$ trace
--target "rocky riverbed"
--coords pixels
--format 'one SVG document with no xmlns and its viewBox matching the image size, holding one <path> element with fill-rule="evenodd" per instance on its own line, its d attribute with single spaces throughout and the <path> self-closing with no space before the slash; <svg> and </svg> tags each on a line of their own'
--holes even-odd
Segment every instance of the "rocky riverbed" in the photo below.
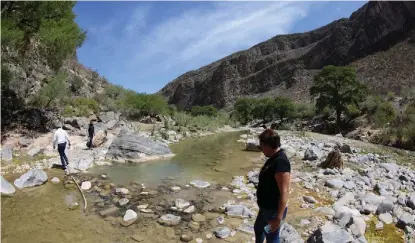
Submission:
<svg viewBox="0 0 415 243">
<path fill-rule="evenodd" d="M 415 173 L 409 163 L 415 158 L 413 154 L 400 151 L 383 150 L 378 147 L 343 138 L 281 131 L 282 145 L 292 162 L 293 169 L 287 220 L 282 234 L 284 242 L 414 242 L 415 214 Z M 214 180 L 201 179 L 196 178 L 185 183 L 179 182 L 173 177 L 160 181 L 159 185 L 147 185 L 145 181 L 134 181 L 121 185 L 113 183 L 110 176 L 105 174 L 98 176 L 87 173 L 80 173 L 75 176 L 83 189 L 88 201 L 87 213 L 94 218 L 94 222 L 102 222 L 114 235 L 110 239 L 121 242 L 254 242 L 253 225 L 258 209 L 255 202 L 255 186 L 259 169 L 265 159 L 257 152 L 257 160 L 248 160 L 251 169 L 245 164 L 246 174 L 236 175 L 227 182 L 219 183 Z M 70 178 L 62 174 L 58 176 L 60 180 L 45 177 L 41 171 L 31 171 L 31 175 L 22 176 L 16 185 L 25 185 L 24 178 L 32 178 L 29 184 L 37 181 L 37 188 L 56 183 L 73 192 L 76 188 Z M 340 149 L 344 162 L 344 169 L 322 169 L 318 166 L 334 148 Z M 261 131 L 252 129 L 249 133 L 241 135 L 240 140 L 242 146 L 246 143 L 248 148 L 255 148 L 255 137 Z M 73 209 L 83 205 L 80 197 L 66 198 L 66 207 Z M 2 177 L 2 195 L 13 195 L 12 186 L 4 186 Z M 16 242 L 9 237 L 7 242 Z"/>
</svg>

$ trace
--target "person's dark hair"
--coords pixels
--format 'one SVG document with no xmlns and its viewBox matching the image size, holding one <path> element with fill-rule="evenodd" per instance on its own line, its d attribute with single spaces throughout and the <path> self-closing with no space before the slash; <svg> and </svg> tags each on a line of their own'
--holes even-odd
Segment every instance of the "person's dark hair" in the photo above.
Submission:
<svg viewBox="0 0 415 243">
<path fill-rule="evenodd" d="M 266 129 L 259 135 L 259 139 L 260 145 L 267 145 L 274 149 L 275 149 L 281 146 L 280 141 L 280 137 L 275 130 L 271 129 Z"/>
</svg>

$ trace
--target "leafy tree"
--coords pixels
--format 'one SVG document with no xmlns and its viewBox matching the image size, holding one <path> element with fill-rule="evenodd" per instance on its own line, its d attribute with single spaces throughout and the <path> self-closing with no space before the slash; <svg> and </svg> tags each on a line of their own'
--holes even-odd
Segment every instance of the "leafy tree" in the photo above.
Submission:
<svg viewBox="0 0 415 243">
<path fill-rule="evenodd" d="M 294 118 L 295 106 L 292 100 L 288 98 L 284 97 L 276 97 L 274 101 L 275 103 L 275 112 L 279 117 L 281 120 L 282 121 L 286 118 Z"/>
<path fill-rule="evenodd" d="M 39 49 L 40 53 L 46 60 L 50 66 L 57 70 L 59 69 L 63 62 L 69 55 L 74 54 L 77 47 L 81 46 L 86 37 L 86 32 L 81 29 L 75 21 L 75 15 L 72 10 L 77 2 L 45 1 L 3 1 L 1 4 L 1 13 L 2 17 L 1 26 L 1 35 L 2 45 L 6 45 L 18 50 L 21 56 L 25 55 L 32 45 L 36 45 Z"/>
<path fill-rule="evenodd" d="M 317 97 L 316 102 L 316 107 L 319 111 L 323 109 L 327 106 L 334 109 L 336 113 L 336 121 L 338 129 L 341 127 L 341 114 L 347 110 L 347 105 L 352 104 L 358 105 L 359 102 L 363 100 L 366 92 L 366 86 L 357 80 L 355 70 L 349 67 L 338 67 L 330 65 L 323 68 L 314 78 L 313 85 L 310 89 L 310 93 L 313 97 Z"/>
<path fill-rule="evenodd" d="M 275 116 L 275 109 L 276 109 L 274 100 L 270 98 L 262 98 L 253 102 L 254 106 L 253 113 L 254 118 L 258 119 L 262 119 L 265 122 L 269 121 L 267 120 L 272 120 Z"/>
<path fill-rule="evenodd" d="M 193 106 L 190 111 L 191 115 L 194 116 L 204 115 L 212 117 L 216 117 L 218 114 L 218 110 L 212 105 L 208 105 L 206 106 Z"/>
<path fill-rule="evenodd" d="M 52 102 L 60 98 L 64 98 L 66 96 L 67 92 L 66 82 L 67 76 L 64 72 L 60 72 L 55 76 L 46 82 L 48 83 L 44 85 L 39 92 L 39 94 L 38 98 L 35 103 L 40 106 L 46 109 L 47 108 L 52 104 Z"/>
<path fill-rule="evenodd" d="M 236 101 L 236 102 L 234 106 L 234 111 L 233 116 L 243 124 L 246 124 L 253 119 L 253 111 L 255 107 L 255 100 L 251 98 L 241 98 Z"/>
</svg>

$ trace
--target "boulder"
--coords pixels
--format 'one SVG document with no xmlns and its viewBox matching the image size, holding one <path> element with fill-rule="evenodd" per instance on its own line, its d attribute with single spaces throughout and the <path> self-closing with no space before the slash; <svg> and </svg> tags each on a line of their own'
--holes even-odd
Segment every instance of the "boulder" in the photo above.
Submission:
<svg viewBox="0 0 415 243">
<path fill-rule="evenodd" d="M 22 137 L 20 138 L 18 144 L 19 142 L 20 147 L 23 147 L 24 148 L 29 146 L 33 141 L 32 139 L 24 137 Z"/>
<path fill-rule="evenodd" d="M 381 202 L 378 207 L 376 211 L 376 213 L 377 215 L 385 213 L 391 212 L 393 211 L 393 207 L 394 205 L 391 201 L 387 200 L 385 200 Z"/>
<path fill-rule="evenodd" d="M 339 179 L 331 179 L 326 181 L 325 186 L 326 186 L 330 188 L 337 189 L 341 189 L 343 186 L 344 185 L 344 181 L 343 181 Z"/>
<path fill-rule="evenodd" d="M 168 146 L 164 143 L 152 140 L 152 139 L 138 135 L 132 134 L 125 132 L 121 133 L 115 138 L 110 146 L 108 151 L 106 155 L 106 159 L 113 160 L 119 160 L 123 161 L 128 160 L 134 161 L 135 160 L 139 160 L 146 156 L 165 156 L 172 155 L 171 151 Z"/>
<path fill-rule="evenodd" d="M 97 123 L 95 124 L 94 125 L 94 136 L 92 142 L 92 146 L 94 147 L 98 147 L 107 141 L 107 132 L 106 128 L 104 124 Z"/>
<path fill-rule="evenodd" d="M 381 214 L 378 216 L 379 220 L 386 224 L 390 224 L 393 223 L 393 219 L 391 214 L 389 213 L 385 213 Z"/>
<path fill-rule="evenodd" d="M 320 149 L 318 147 L 314 146 L 312 147 L 307 149 L 304 154 L 304 160 L 308 160 L 311 161 L 316 160 L 322 157 L 322 153 Z"/>
<path fill-rule="evenodd" d="M 248 151 L 261 152 L 260 148 L 259 147 L 259 141 L 256 139 L 247 139 L 246 144 L 246 150 Z"/>
<path fill-rule="evenodd" d="M 397 227 L 402 228 L 400 229 L 405 229 L 406 227 L 410 225 L 414 226 L 415 222 L 415 216 L 405 212 L 405 213 L 398 218 Z"/>
<path fill-rule="evenodd" d="M 11 164 L 12 162 L 13 155 L 12 150 L 9 146 L 4 146 L 1 151 L 1 162 L 6 165 Z"/>
<path fill-rule="evenodd" d="M 14 183 L 17 188 L 21 188 L 32 187 L 44 184 L 48 179 L 47 175 L 43 170 L 39 169 L 33 169 L 24 174 L 19 178 L 14 181 Z"/>
<path fill-rule="evenodd" d="M 166 214 L 162 216 L 161 216 L 158 221 L 161 225 L 170 226 L 174 226 L 179 224 L 181 220 L 181 218 L 180 216 L 176 216 L 172 214 Z"/>
<path fill-rule="evenodd" d="M 350 146 L 346 144 L 343 144 L 340 148 L 340 152 L 345 153 L 352 153 Z"/>
<path fill-rule="evenodd" d="M 331 222 L 327 222 L 322 226 L 320 227 L 308 238 L 307 243 L 335 243 L 340 242 L 345 243 L 349 243 L 353 241 L 353 237 L 345 230 Z"/>
<path fill-rule="evenodd" d="M 86 126 L 89 122 L 87 118 L 83 117 L 73 117 L 69 118 L 65 118 L 64 123 L 65 124 L 67 124 L 73 127 L 74 128 L 78 129 L 82 129 L 86 127 Z"/>
<path fill-rule="evenodd" d="M 219 227 L 214 230 L 214 233 L 217 238 L 221 238 L 222 239 L 226 238 L 231 235 L 231 230 L 227 227 Z"/>
<path fill-rule="evenodd" d="M 31 149 L 27 152 L 27 155 L 31 157 L 32 157 L 40 153 L 41 151 L 42 150 L 38 147 L 36 147 Z"/>
<path fill-rule="evenodd" d="M 283 243 L 303 243 L 304 241 L 301 237 L 299 233 L 294 229 L 294 227 L 287 223 L 284 223 L 282 227 L 281 226 L 280 242 Z"/>
<path fill-rule="evenodd" d="M 93 167 L 94 163 L 94 159 L 92 156 L 88 156 L 90 157 L 81 158 L 77 160 L 77 161 L 73 163 L 69 163 L 68 167 L 70 167 L 77 170 L 81 171 L 85 171 L 92 167 Z"/>
<path fill-rule="evenodd" d="M 99 120 L 105 123 L 111 121 L 111 120 L 115 120 L 118 121 L 120 116 L 120 114 L 118 113 L 116 113 L 112 111 L 107 111 L 109 112 L 104 112 L 100 114 L 98 118 L 99 118 Z"/>
<path fill-rule="evenodd" d="M 409 195 L 408 199 L 406 201 L 406 205 L 412 209 L 415 210 L 415 193 L 411 193 L 413 194 Z"/>
<path fill-rule="evenodd" d="M 1 195 L 4 196 L 13 196 L 15 193 L 15 189 L 7 180 L 2 177 L 4 176 L 0 176 Z"/>
</svg>

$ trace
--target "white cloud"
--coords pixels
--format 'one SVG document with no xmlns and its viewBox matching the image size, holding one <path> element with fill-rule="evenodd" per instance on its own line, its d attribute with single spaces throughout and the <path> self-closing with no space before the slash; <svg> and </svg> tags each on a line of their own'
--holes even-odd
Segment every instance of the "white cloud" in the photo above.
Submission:
<svg viewBox="0 0 415 243">
<path fill-rule="evenodd" d="M 161 6 L 156 3 L 151 7 L 141 7 L 134 10 L 132 16 L 115 16 L 105 25 L 90 32 L 95 35 L 98 44 L 95 48 L 103 50 L 111 50 L 111 59 L 118 63 L 125 70 L 116 70 L 120 72 L 133 73 L 140 81 L 140 77 L 147 77 L 156 70 L 164 72 L 174 69 L 183 72 L 190 71 L 189 68 L 194 69 L 237 51 L 248 48 L 275 35 L 288 33 L 295 22 L 306 16 L 311 3 L 307 2 L 212 2 L 200 7 L 186 8 L 182 12 L 172 16 L 160 16 L 150 21 L 150 17 L 158 15 L 157 6 Z M 161 87 L 170 80 L 162 80 L 163 82 L 156 89 Z M 102 33 L 107 33 L 104 39 Z"/>
</svg>

